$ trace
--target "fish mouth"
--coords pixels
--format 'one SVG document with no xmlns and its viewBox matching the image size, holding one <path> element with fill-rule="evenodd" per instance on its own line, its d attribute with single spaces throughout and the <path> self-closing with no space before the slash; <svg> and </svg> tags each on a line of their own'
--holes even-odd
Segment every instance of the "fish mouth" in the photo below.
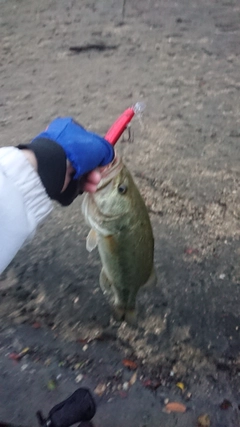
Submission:
<svg viewBox="0 0 240 427">
<path fill-rule="evenodd" d="M 123 166 L 123 164 L 121 158 L 116 155 L 115 156 L 112 162 L 108 165 L 100 169 L 101 175 L 101 180 L 98 185 L 97 188 L 97 190 L 99 190 L 107 186 L 110 182 L 121 170 Z"/>
<path fill-rule="evenodd" d="M 94 202 L 95 195 L 97 192 L 103 190 L 105 193 L 113 184 L 112 179 L 117 176 L 122 169 L 123 165 L 121 158 L 115 155 L 114 159 L 110 164 L 99 169 L 101 174 L 101 180 L 98 184 L 96 193 L 90 193 L 85 194 L 82 204 L 82 212 L 89 226 L 97 229 L 100 227 L 96 224 L 98 223 L 97 219 L 93 220 L 93 216 L 101 218 L 104 217 L 108 221 L 117 220 L 122 215 L 112 215 L 111 213 L 107 214 L 106 212 L 102 212 L 98 205 Z M 94 212 L 94 215 L 91 214 L 91 211 Z"/>
</svg>

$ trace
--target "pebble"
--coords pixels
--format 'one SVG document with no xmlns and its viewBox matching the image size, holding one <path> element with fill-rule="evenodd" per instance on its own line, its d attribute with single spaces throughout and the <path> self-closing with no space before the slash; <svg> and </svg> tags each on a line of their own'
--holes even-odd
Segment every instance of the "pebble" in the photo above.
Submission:
<svg viewBox="0 0 240 427">
<path fill-rule="evenodd" d="M 83 378 L 83 376 L 84 375 L 80 374 L 76 376 L 75 381 L 77 383 L 81 382 Z"/>
<path fill-rule="evenodd" d="M 21 371 L 25 371 L 27 369 L 28 365 L 29 364 L 23 364 L 21 367 Z"/>
</svg>

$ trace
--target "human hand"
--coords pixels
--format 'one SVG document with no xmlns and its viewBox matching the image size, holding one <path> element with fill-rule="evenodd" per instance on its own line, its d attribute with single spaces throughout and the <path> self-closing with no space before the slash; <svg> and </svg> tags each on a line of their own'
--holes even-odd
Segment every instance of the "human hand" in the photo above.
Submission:
<svg viewBox="0 0 240 427">
<path fill-rule="evenodd" d="M 64 206 L 71 204 L 76 197 L 86 191 L 86 192 L 93 193 L 97 191 L 97 187 L 101 179 L 101 173 L 96 169 L 83 176 L 77 180 L 71 179 L 72 165 L 68 162 L 67 170 L 65 178 L 65 182 L 61 192 L 55 199 Z"/>
<path fill-rule="evenodd" d="M 33 139 L 31 143 L 27 145 L 19 145 L 18 148 L 33 152 L 35 157 L 36 169 L 45 188 L 50 198 L 56 200 L 63 205 L 69 205 L 80 194 L 85 191 L 90 192 L 95 192 L 101 179 L 100 168 L 110 163 L 114 157 L 114 151 L 112 146 L 103 138 L 95 134 L 84 129 L 70 117 L 65 118 L 59 118 L 52 121 L 46 130 Z"/>
<path fill-rule="evenodd" d="M 93 170 L 95 171 L 90 172 L 84 177 L 80 180 L 80 190 L 84 192 L 86 192 L 93 193 L 97 191 L 97 187 L 99 183 L 101 180 L 101 175 L 99 171 L 97 170 Z"/>
<path fill-rule="evenodd" d="M 101 179 L 101 174 L 99 170 L 96 169 L 79 178 L 78 183 L 78 189 L 77 191 L 79 195 L 83 192 L 87 192 L 92 193 L 96 192 L 97 188 L 98 185 Z M 68 159 L 67 162 L 67 167 L 66 171 L 65 180 L 61 193 L 62 193 L 66 190 L 72 179 L 73 174 L 74 170 Z"/>
<path fill-rule="evenodd" d="M 58 118 L 52 121 L 45 131 L 38 135 L 33 141 L 42 138 L 50 139 L 60 145 L 63 149 L 75 172 L 73 179 L 76 179 L 95 169 L 99 166 L 104 166 L 108 164 L 113 160 L 114 154 L 113 148 L 105 139 L 98 135 L 91 132 L 87 131 L 70 117 L 66 117 L 64 118 Z"/>
</svg>

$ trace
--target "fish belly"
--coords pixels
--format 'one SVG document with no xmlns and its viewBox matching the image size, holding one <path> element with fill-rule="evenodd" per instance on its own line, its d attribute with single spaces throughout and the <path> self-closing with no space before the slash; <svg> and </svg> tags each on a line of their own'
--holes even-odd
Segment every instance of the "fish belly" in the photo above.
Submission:
<svg viewBox="0 0 240 427">
<path fill-rule="evenodd" d="M 98 242 L 98 248 L 102 264 L 102 269 L 99 280 L 101 288 L 105 294 L 107 294 L 113 302 L 114 313 L 116 320 L 124 320 L 130 323 L 136 323 L 136 299 L 139 288 L 147 283 L 154 274 L 153 257 L 153 239 L 151 229 L 148 234 L 146 229 L 139 234 L 133 232 L 129 233 L 113 235 L 105 237 L 99 235 Z"/>
</svg>

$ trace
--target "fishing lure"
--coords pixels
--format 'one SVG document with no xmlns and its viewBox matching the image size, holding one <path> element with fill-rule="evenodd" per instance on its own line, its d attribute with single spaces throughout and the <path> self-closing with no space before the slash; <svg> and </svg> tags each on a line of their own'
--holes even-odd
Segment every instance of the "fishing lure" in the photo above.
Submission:
<svg viewBox="0 0 240 427">
<path fill-rule="evenodd" d="M 113 124 L 110 128 L 105 136 L 105 138 L 110 144 L 114 146 L 131 121 L 133 117 L 137 114 L 139 115 L 143 112 L 145 108 L 145 104 L 142 102 L 137 102 L 134 106 L 126 109 L 118 118 Z"/>
</svg>

